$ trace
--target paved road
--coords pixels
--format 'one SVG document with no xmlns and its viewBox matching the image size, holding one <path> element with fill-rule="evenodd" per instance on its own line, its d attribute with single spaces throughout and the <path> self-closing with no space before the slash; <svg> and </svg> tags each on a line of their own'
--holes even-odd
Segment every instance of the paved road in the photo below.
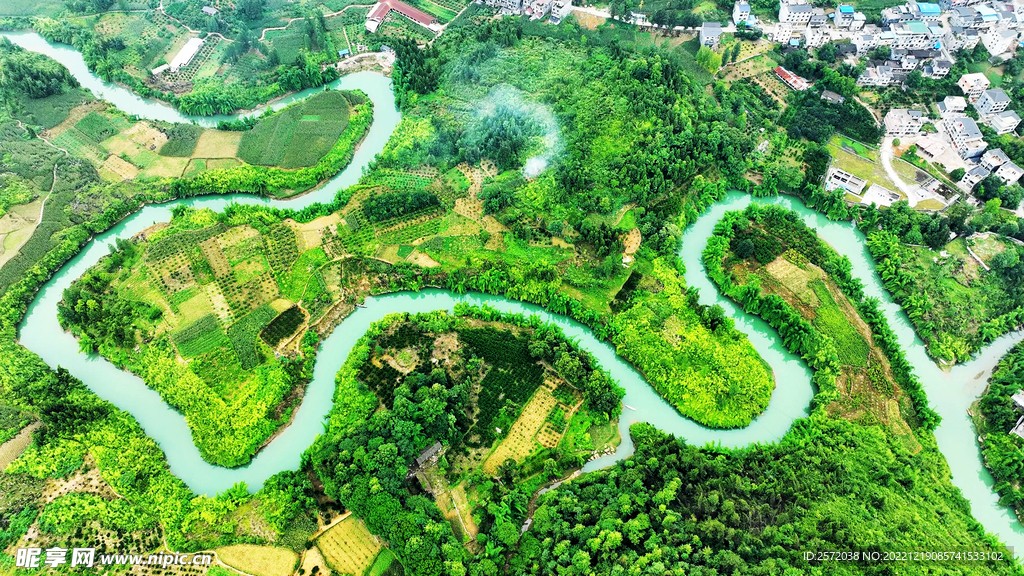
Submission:
<svg viewBox="0 0 1024 576">
<path fill-rule="evenodd" d="M 909 204 L 912 207 L 925 198 L 917 194 L 916 186 L 910 186 L 906 185 L 892 166 L 893 150 L 893 144 L 894 138 L 888 137 L 883 140 L 880 153 L 883 166 L 887 174 L 890 179 L 908 199 Z"/>
</svg>

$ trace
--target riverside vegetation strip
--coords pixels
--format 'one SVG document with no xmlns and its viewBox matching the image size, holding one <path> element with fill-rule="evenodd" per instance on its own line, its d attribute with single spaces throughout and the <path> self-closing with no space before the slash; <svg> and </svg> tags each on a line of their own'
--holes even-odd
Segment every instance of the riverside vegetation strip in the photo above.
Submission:
<svg viewBox="0 0 1024 576">
<path fill-rule="evenodd" d="M 41 263 L 36 274 L 5 291 L 3 400 L 39 413 L 49 428 L 10 472 L 66 478 L 92 457 L 116 491 L 158 523 L 139 526 L 154 543 L 157 530 L 175 547 L 196 549 L 250 538 L 267 543 L 280 541 L 313 512 L 332 513 L 315 504 L 320 488 L 309 479 L 311 470 L 328 493 L 365 520 L 369 528 L 391 542 L 408 570 L 426 574 L 584 572 L 594 566 L 610 572 L 619 564 L 657 570 L 756 566 L 767 572 L 809 568 L 794 540 L 830 549 L 878 546 L 868 533 L 899 545 L 957 545 L 998 548 L 971 518 L 963 498 L 953 488 L 925 424 L 914 433 L 924 449 L 916 455 L 880 427 L 843 421 L 817 404 L 812 418 L 801 420 L 781 444 L 736 450 L 687 447 L 640 426 L 633 429 L 639 456 L 567 484 L 541 498 L 534 530 L 518 535 L 535 489 L 545 482 L 546 461 L 502 467 L 497 477 L 467 474 L 463 488 L 477 504 L 479 533 L 467 551 L 440 510 L 429 497 L 407 493 L 401 482 L 420 447 L 451 431 L 424 432 L 452 420 L 427 417 L 444 402 L 444 410 L 460 407 L 450 382 L 435 375 L 396 377 L 392 407 L 375 411 L 382 399 L 359 385 L 353 369 L 386 354 L 405 367 L 419 352 L 371 348 L 372 331 L 341 370 L 328 429 L 310 452 L 303 472 L 281 472 L 253 496 L 239 486 L 216 497 L 195 497 L 166 471 L 161 454 L 127 415 L 100 401 L 65 372 L 54 373 L 15 343 L 13 329 L 33 289 L 78 247 L 76 243 Z M 249 218 L 272 225 L 291 217 L 301 225 L 340 212 L 342 248 L 373 273 L 361 290 L 388 291 L 443 281 L 454 290 L 478 288 L 544 304 L 588 322 L 603 336 L 617 337 L 616 330 L 662 329 L 661 335 L 683 333 L 713 350 L 733 345 L 756 364 L 757 356 L 714 307 L 702 308 L 687 298 L 675 258 L 679 229 L 724 193 L 724 184 L 690 177 L 713 164 L 743 171 L 744 154 L 725 153 L 703 140 L 702 130 L 675 133 L 675 126 L 712 124 L 680 95 L 667 110 L 656 98 L 637 103 L 637 110 L 619 109 L 610 117 L 639 142 L 693 139 L 695 146 L 680 146 L 674 163 L 645 158 L 645 147 L 606 138 L 608 114 L 567 125 L 569 173 L 523 181 L 515 168 L 491 176 L 492 167 L 444 151 L 458 129 L 438 129 L 429 119 L 435 112 L 454 124 L 471 121 L 475 109 L 445 116 L 447 102 L 430 87 L 411 87 L 401 76 L 396 83 L 409 109 L 394 141 L 362 184 L 329 208 L 289 214 L 266 208 L 233 209 L 211 218 L 237 230 Z M 450 70 L 458 70 L 457 56 L 481 50 L 485 77 L 517 78 L 525 92 L 535 81 L 563 113 L 593 110 L 604 94 L 627 88 L 671 99 L 679 89 L 713 111 L 716 103 L 666 58 L 649 77 L 626 70 L 651 63 L 598 46 L 585 74 L 598 85 L 593 92 L 559 89 L 587 48 L 537 39 L 514 40 L 515 30 L 500 22 L 483 29 L 511 47 L 487 48 L 477 32 L 442 46 Z M 408 244 L 440 265 L 425 270 L 408 262 L 382 263 L 377 256 L 396 230 L 361 222 L 361 199 L 397 182 L 436 188 L 446 226 L 434 230 L 462 232 Z M 633 217 L 646 240 L 632 271 L 623 271 L 615 212 L 628 201 L 639 204 Z M 728 387 L 704 392 L 697 417 L 720 414 L 733 398 Z M 639 322 L 617 325 L 609 303 L 616 300 L 646 309 Z M 481 189 L 460 190 L 458 179 L 442 177 L 462 163 Z M 402 56 L 406 72 L 438 63 L 429 52 Z M 594 371 L 582 360 L 583 394 L 613 408 L 606 394 L 590 395 Z M 211 220 L 209 213 L 183 211 L 176 215 L 177 225 Z M 726 125 L 717 134 L 743 149 L 752 143 Z M 1013 572 L 1008 562 L 972 567 L 978 573 Z M 443 218 L 435 212 L 416 215 L 404 229 Z M 682 340 L 668 344 L 679 354 L 706 349 Z M 638 111 L 649 113 L 650 126 L 636 126 L 625 121 Z M 525 58 L 542 45 L 556 64 Z M 670 123 L 658 120 L 681 108 L 688 114 Z M 756 414 L 759 408 L 737 404 L 730 412 Z M 39 507 L 31 502 L 18 509 L 28 519 Z M 415 319 L 437 327 L 441 315 Z M 445 76 L 449 88 L 471 89 Z M 581 193 L 574 182 L 598 184 Z M 596 142 L 600 155 L 582 153 Z M 584 222 L 570 217 L 585 207 Z M 508 153 L 529 155 L 529 145 Z M 623 191 L 619 180 L 636 184 Z M 267 531 L 250 531 L 255 521 Z M 629 284 L 634 270 L 643 276 Z M 834 374 L 825 363 L 819 373 Z"/>
</svg>

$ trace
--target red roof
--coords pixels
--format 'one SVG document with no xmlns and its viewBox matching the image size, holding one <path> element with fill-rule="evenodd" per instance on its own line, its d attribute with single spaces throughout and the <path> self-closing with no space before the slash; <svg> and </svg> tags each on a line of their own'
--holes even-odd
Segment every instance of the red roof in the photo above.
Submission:
<svg viewBox="0 0 1024 576">
<path fill-rule="evenodd" d="M 374 19 L 383 20 L 392 9 L 413 21 L 425 27 L 436 22 L 436 17 L 398 0 L 382 0 L 371 10 L 366 19 Z"/>
<path fill-rule="evenodd" d="M 792 88 L 799 91 L 809 89 L 810 84 L 803 78 L 794 74 L 781 66 L 777 66 L 773 71 L 788 85 Z"/>
</svg>

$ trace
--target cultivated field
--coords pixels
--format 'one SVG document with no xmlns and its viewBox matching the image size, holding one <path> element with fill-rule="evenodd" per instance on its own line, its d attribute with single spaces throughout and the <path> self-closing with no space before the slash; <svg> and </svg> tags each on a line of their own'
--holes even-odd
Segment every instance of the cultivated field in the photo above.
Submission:
<svg viewBox="0 0 1024 576">
<path fill-rule="evenodd" d="M 333 571 L 342 574 L 362 574 L 373 562 L 381 548 L 381 544 L 367 529 L 363 522 L 354 516 L 350 516 L 331 528 L 317 539 L 317 546 Z"/>
<path fill-rule="evenodd" d="M 244 132 L 237 146 L 238 157 L 251 164 L 275 165 L 287 168 L 294 168 L 313 165 L 328 152 L 348 125 L 350 105 L 345 95 L 337 91 L 324 91 L 269 118 L 261 120 L 252 130 Z"/>
<path fill-rule="evenodd" d="M 217 557 L 227 565 L 255 576 L 288 576 L 292 574 L 298 560 L 298 555 L 292 551 L 283 548 L 245 544 L 240 544 L 216 549 Z"/>
<path fill-rule="evenodd" d="M 537 448 L 538 443 L 535 437 L 544 425 L 550 412 L 558 402 L 547 385 L 538 388 L 512 427 L 507 436 L 484 463 L 482 467 L 485 473 L 493 475 L 501 464 L 510 458 L 520 462 Z"/>
</svg>

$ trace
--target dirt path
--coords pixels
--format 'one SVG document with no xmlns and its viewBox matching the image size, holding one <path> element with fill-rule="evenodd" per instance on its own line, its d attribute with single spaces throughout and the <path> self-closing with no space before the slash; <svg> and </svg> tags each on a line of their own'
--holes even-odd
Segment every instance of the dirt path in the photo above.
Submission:
<svg viewBox="0 0 1024 576">
<path fill-rule="evenodd" d="M 263 28 L 259 41 L 264 41 L 265 35 L 268 31 L 281 30 L 287 29 L 293 22 L 306 19 L 304 17 L 295 17 L 297 18 L 292 18 L 283 26 Z M 335 12 L 324 15 L 324 18 L 330 18 L 341 14 L 351 8 L 372 8 L 375 4 L 351 4 Z M 346 41 L 347 39 L 347 32 L 346 34 Z"/>
</svg>

